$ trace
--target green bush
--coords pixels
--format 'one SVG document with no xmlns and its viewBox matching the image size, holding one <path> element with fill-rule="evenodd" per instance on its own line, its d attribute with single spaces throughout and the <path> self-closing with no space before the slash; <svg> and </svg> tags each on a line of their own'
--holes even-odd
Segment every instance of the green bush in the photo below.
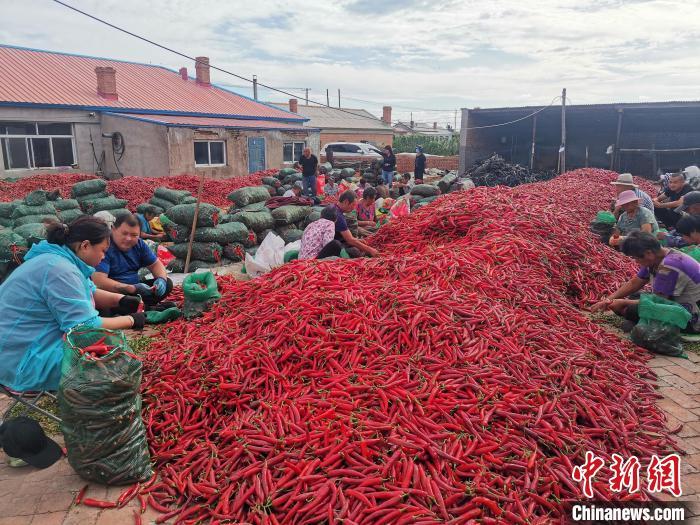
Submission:
<svg viewBox="0 0 700 525">
<path fill-rule="evenodd" d="M 459 155 L 459 135 L 454 135 L 451 137 L 429 137 L 422 135 L 406 135 L 404 136 L 395 136 L 393 142 L 393 149 L 395 153 L 415 153 L 416 146 L 421 145 L 425 154 L 447 156 Z"/>
</svg>

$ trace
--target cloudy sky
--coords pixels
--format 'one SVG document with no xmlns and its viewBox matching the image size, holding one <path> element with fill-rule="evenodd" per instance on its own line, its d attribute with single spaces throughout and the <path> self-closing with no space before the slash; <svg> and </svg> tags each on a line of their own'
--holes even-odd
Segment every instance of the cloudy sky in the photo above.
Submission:
<svg viewBox="0 0 700 525">
<path fill-rule="evenodd" d="M 409 120 L 411 110 L 415 120 L 453 122 L 456 107 L 545 106 L 565 88 L 573 104 L 616 101 L 697 100 L 700 96 L 700 0 L 593 0 L 524 2 L 520 0 L 342 0 L 338 1 L 212 0 L 64 0 L 78 8 L 192 56 L 210 56 L 211 63 L 249 78 L 256 73 L 259 81 L 303 96 L 303 88 L 310 88 L 310 98 L 324 102 L 329 88 L 332 106 L 336 104 L 339 88 L 343 107 L 364 107 L 379 115 L 383 104 L 394 106 L 393 119 Z M 49 0 L 0 0 L 0 43 L 159 64 L 174 68 L 195 66 L 184 59 L 102 25 Z M 212 70 L 212 81 L 250 95 L 246 82 Z M 261 91 L 261 98 L 284 102 L 290 96 Z"/>
</svg>

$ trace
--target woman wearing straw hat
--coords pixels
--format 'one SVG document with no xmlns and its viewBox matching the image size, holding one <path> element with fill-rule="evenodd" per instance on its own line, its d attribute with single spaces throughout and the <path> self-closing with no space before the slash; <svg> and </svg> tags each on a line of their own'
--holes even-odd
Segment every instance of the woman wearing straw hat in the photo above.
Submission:
<svg viewBox="0 0 700 525">
<path fill-rule="evenodd" d="M 652 198 L 635 184 L 634 183 L 632 173 L 622 173 L 617 178 L 617 179 L 610 184 L 615 186 L 618 197 L 623 191 L 631 190 L 639 197 L 641 206 L 649 210 L 653 213 L 654 211 L 654 204 Z M 616 218 L 621 214 L 622 210 L 616 207 L 614 208 Z"/>
<path fill-rule="evenodd" d="M 640 199 L 633 190 L 627 190 L 620 193 L 616 202 L 616 208 L 620 208 L 622 212 L 618 220 L 616 228 L 608 243 L 612 246 L 619 246 L 626 236 L 633 231 L 640 231 L 650 233 L 655 235 L 658 230 L 658 224 L 653 213 L 646 208 L 640 206 Z"/>
</svg>

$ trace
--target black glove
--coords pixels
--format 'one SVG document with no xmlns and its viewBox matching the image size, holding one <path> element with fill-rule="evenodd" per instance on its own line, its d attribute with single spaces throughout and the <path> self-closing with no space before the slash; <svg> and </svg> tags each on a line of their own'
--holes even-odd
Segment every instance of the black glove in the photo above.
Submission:
<svg viewBox="0 0 700 525">
<path fill-rule="evenodd" d="M 138 330 L 143 330 L 145 325 L 146 319 L 146 315 L 142 312 L 138 312 L 131 314 L 132 319 L 133 317 L 134 323 L 131 329 Z"/>
<path fill-rule="evenodd" d="M 124 295 L 119 301 L 119 310 L 124 314 L 129 314 L 137 312 L 139 306 L 141 302 L 140 296 L 136 296 Z"/>
</svg>

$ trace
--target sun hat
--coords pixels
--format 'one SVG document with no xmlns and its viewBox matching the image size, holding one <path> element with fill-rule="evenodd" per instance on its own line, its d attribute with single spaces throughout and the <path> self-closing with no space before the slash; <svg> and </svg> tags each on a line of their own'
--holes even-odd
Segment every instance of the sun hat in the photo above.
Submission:
<svg viewBox="0 0 700 525">
<path fill-rule="evenodd" d="M 54 464 L 63 454 L 61 447 L 47 436 L 37 421 L 27 417 L 21 416 L 6 420 L 0 427 L 0 445 L 8 456 L 20 459 L 32 466 L 39 468 L 46 468 Z"/>
<path fill-rule="evenodd" d="M 626 190 L 621 192 L 617 199 L 616 206 L 620 206 L 634 201 L 639 201 L 639 198 L 636 193 L 632 190 Z"/>
<path fill-rule="evenodd" d="M 622 173 L 617 177 L 616 181 L 609 183 L 615 185 L 622 185 L 631 186 L 635 188 L 639 187 L 633 182 L 633 177 L 631 173 Z"/>
<path fill-rule="evenodd" d="M 700 204 L 700 191 L 692 191 L 682 196 L 682 204 L 674 210 L 679 213 L 684 212 L 693 204 Z"/>
</svg>

